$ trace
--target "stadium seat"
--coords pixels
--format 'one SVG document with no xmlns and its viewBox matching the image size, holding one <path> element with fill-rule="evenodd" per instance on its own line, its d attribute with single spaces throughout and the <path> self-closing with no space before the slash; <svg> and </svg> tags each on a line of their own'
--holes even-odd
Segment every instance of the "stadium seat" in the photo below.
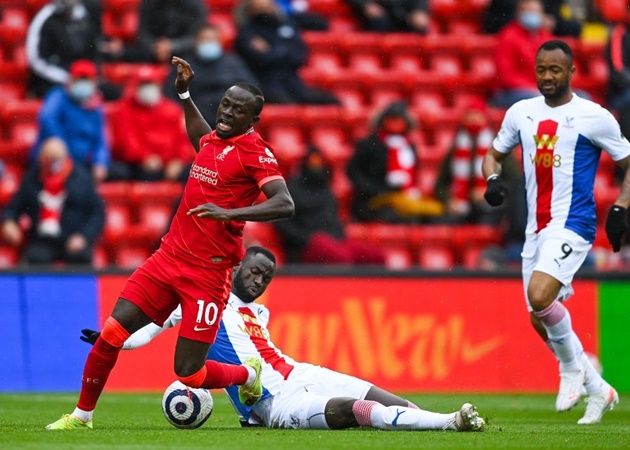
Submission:
<svg viewBox="0 0 630 450">
<path fill-rule="evenodd" d="M 106 203 L 106 216 L 105 227 L 103 235 L 104 240 L 109 244 L 117 243 L 121 238 L 130 238 L 132 234 L 132 212 L 130 206 L 124 203 Z"/>
<path fill-rule="evenodd" d="M 124 203 L 131 204 L 132 194 L 132 183 L 128 182 L 105 182 L 98 185 L 98 190 L 103 199 L 107 203 Z"/>
<path fill-rule="evenodd" d="M 138 209 L 138 222 L 137 224 L 141 231 L 149 241 L 154 241 L 160 238 L 167 231 L 173 212 L 173 206 L 169 203 L 147 203 L 145 204 L 141 204 Z"/>
<path fill-rule="evenodd" d="M 408 269 L 413 266 L 413 260 L 412 253 L 410 249 L 406 247 L 383 247 L 382 249 L 385 255 L 385 266 L 390 270 L 403 270 Z"/>
<path fill-rule="evenodd" d="M 103 77 L 114 84 L 125 85 L 142 66 L 147 66 L 154 70 L 160 76 L 162 81 L 164 81 L 168 75 L 170 69 L 170 65 L 162 64 L 149 64 L 131 63 L 118 62 L 114 63 L 109 63 L 103 64 L 102 69 Z"/>
<path fill-rule="evenodd" d="M 306 153 L 307 143 L 301 128 L 299 125 L 286 125 L 282 123 L 276 123 L 267 130 L 266 137 L 268 141 L 272 146 L 275 152 L 277 158 L 287 164 L 292 165 L 296 162 Z"/>
<path fill-rule="evenodd" d="M 101 22 L 104 35 L 109 38 L 118 38 L 128 42 L 132 42 L 135 40 L 139 24 L 139 12 L 130 8 L 125 10 L 104 10 L 102 14 L 102 18 Z"/>
<path fill-rule="evenodd" d="M 14 8 L 11 7 L 3 9 L 0 24 L 0 44 L 7 48 L 11 48 L 16 44 L 24 42 L 29 24 L 29 19 L 27 11 L 22 8 Z"/>
<path fill-rule="evenodd" d="M 324 156 L 334 164 L 345 163 L 352 153 L 353 149 L 349 142 L 344 130 L 337 125 L 314 125 L 311 129 L 310 140 L 313 145 L 320 149 Z"/>
<path fill-rule="evenodd" d="M 23 171 L 21 166 L 13 164 L 6 164 L 5 162 L 4 174 L 0 180 L 0 206 L 6 204 L 17 190 L 19 186 Z"/>
<path fill-rule="evenodd" d="M 138 267 L 148 259 L 152 252 L 151 248 L 145 245 L 129 244 L 121 244 L 114 251 L 114 258 L 113 263 L 120 268 L 129 269 L 134 269 Z"/>
<path fill-rule="evenodd" d="M 384 68 L 384 63 L 382 54 L 356 52 L 358 53 L 350 53 L 348 57 L 348 66 L 349 70 L 369 76 L 374 76 L 378 77 L 380 73 Z"/>
<path fill-rule="evenodd" d="M 101 243 L 97 243 L 94 248 L 93 256 L 92 260 L 92 264 L 95 269 L 102 269 L 106 268 L 109 264 L 109 254 L 107 250 L 106 246 Z"/>
<path fill-rule="evenodd" d="M 448 246 L 426 246 L 420 248 L 418 258 L 420 267 L 426 270 L 449 270 L 455 266 L 455 258 L 452 249 Z"/>
<path fill-rule="evenodd" d="M 410 73 L 414 74 L 421 71 L 423 69 L 422 60 L 419 55 L 411 54 L 390 54 L 389 63 L 389 69 L 397 72 Z"/>
<path fill-rule="evenodd" d="M 0 269 L 7 269 L 16 266 L 19 260 L 19 254 L 18 250 L 14 247 L 0 244 Z"/>
<path fill-rule="evenodd" d="M 312 52 L 308 59 L 306 70 L 313 71 L 324 76 L 334 76 L 343 70 L 343 62 L 341 56 L 335 51 L 322 52 Z"/>
<path fill-rule="evenodd" d="M 208 22 L 212 24 L 218 28 L 224 47 L 229 49 L 233 47 L 233 43 L 237 35 L 237 31 L 231 11 L 227 13 L 217 11 L 213 8 L 210 12 Z"/>
<path fill-rule="evenodd" d="M 0 105 L 11 101 L 18 100 L 25 98 L 26 94 L 26 87 L 24 83 L 15 83 L 9 82 L 7 83 L 0 81 Z M 6 64 L 6 62 L 1 62 L 0 64 Z"/>
<path fill-rule="evenodd" d="M 4 141 L 0 140 L 0 161 L 2 161 L 6 164 L 15 165 L 23 167 L 27 166 L 29 148 L 28 146 L 18 142 L 10 141 L 12 140 Z"/>
<path fill-rule="evenodd" d="M 183 187 L 180 183 L 165 181 L 157 182 L 136 182 L 131 184 L 131 197 L 137 209 L 143 205 L 148 204 L 163 204 L 167 205 L 172 209 L 175 203 L 181 195 Z"/>
</svg>

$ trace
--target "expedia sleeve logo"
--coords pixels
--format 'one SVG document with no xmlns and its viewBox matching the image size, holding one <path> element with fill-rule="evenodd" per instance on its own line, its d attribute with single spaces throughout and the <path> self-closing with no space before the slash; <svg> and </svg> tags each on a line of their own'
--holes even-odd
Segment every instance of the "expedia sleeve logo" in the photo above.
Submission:
<svg viewBox="0 0 630 450">
<path fill-rule="evenodd" d="M 259 157 L 259 162 L 262 164 L 266 163 L 267 164 L 274 164 L 278 165 L 277 161 L 274 155 L 269 148 L 265 147 L 265 153 L 268 157 L 260 156 Z"/>
</svg>

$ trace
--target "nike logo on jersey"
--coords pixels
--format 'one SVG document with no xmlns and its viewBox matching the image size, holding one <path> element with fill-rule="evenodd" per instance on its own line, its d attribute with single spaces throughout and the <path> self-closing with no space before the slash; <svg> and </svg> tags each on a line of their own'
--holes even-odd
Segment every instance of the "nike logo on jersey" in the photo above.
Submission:
<svg viewBox="0 0 630 450">
<path fill-rule="evenodd" d="M 400 410 L 396 409 L 396 416 L 392 422 L 392 423 L 393 426 L 397 426 L 397 423 L 399 418 L 402 414 L 406 412 L 405 410 Z"/>
<path fill-rule="evenodd" d="M 234 149 L 236 147 L 232 145 L 227 145 L 222 151 L 216 158 L 219 160 L 223 161 L 228 153 Z"/>
<path fill-rule="evenodd" d="M 528 120 L 529 119 L 533 124 L 534 120 L 534 117 L 536 116 L 526 116 Z"/>
<path fill-rule="evenodd" d="M 199 332 L 206 331 L 211 329 L 211 327 L 203 327 L 203 328 L 196 325 L 195 324 L 194 331 Z"/>
</svg>

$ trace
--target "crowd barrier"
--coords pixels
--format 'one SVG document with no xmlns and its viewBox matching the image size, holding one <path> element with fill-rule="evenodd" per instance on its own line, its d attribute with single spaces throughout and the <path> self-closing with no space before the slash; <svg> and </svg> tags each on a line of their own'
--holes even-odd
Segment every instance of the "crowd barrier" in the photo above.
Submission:
<svg viewBox="0 0 630 450">
<path fill-rule="evenodd" d="M 319 364 L 369 380 L 386 389 L 401 392 L 500 392 L 552 393 L 558 386 L 557 363 L 530 326 L 520 278 L 365 276 L 319 276 L 278 274 L 260 301 L 271 309 L 269 329 L 274 342 L 283 352 L 297 360 Z M 99 328 L 108 315 L 126 279 L 127 274 L 49 274 L 8 273 L 0 275 L 2 314 L 0 365 L 0 392 L 52 392 L 77 391 L 80 387 L 82 368 L 90 347 L 79 339 L 81 328 Z M 574 282 L 576 293 L 568 303 L 575 330 L 589 353 L 599 356 L 607 379 L 620 391 L 630 392 L 628 345 L 630 341 L 630 282 L 581 279 Z M 108 391 L 160 391 L 173 381 L 173 353 L 177 330 L 168 330 L 146 347 L 122 353 L 107 385 Z"/>
</svg>

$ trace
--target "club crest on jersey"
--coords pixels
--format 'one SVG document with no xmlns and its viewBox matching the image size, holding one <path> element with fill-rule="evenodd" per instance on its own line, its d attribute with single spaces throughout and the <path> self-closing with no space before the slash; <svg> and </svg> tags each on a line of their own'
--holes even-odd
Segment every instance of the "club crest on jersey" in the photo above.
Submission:
<svg viewBox="0 0 630 450">
<path fill-rule="evenodd" d="M 565 117 L 565 124 L 562 126 L 565 128 L 573 128 L 573 123 L 574 117 L 567 117 L 569 116 Z"/>
<path fill-rule="evenodd" d="M 259 162 L 262 163 L 266 163 L 270 164 L 272 163 L 277 165 L 278 164 L 276 159 L 274 155 L 269 148 L 265 147 L 265 153 L 268 157 L 259 156 Z"/>
<path fill-rule="evenodd" d="M 231 145 L 229 145 L 225 147 L 219 155 L 217 155 L 216 159 L 223 161 L 224 161 L 227 154 L 235 148 L 235 146 Z"/>
</svg>

